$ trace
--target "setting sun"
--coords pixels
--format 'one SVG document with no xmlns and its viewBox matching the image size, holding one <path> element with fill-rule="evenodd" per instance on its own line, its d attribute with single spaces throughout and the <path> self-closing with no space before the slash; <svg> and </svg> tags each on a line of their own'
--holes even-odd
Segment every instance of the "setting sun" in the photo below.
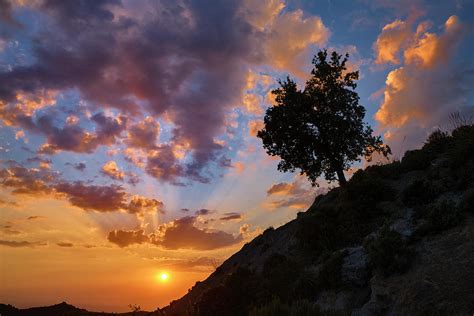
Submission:
<svg viewBox="0 0 474 316">
<path fill-rule="evenodd" d="M 170 276 L 167 272 L 162 272 L 158 274 L 158 277 L 157 277 L 160 282 L 167 282 L 169 280 Z"/>
</svg>

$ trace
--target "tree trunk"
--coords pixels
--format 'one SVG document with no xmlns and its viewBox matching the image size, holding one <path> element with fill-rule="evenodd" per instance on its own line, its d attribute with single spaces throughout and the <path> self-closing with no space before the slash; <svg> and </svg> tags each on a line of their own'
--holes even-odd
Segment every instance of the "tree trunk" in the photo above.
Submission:
<svg viewBox="0 0 474 316">
<path fill-rule="evenodd" d="M 346 179 L 342 168 L 337 169 L 336 171 L 338 178 L 339 183 L 341 187 L 345 185 L 346 185 L 347 181 Z"/>
</svg>

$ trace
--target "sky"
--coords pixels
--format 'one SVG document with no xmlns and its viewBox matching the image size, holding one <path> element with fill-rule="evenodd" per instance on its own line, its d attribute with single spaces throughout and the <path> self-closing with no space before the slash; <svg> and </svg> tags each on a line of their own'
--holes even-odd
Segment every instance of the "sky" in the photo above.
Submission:
<svg viewBox="0 0 474 316">
<path fill-rule="evenodd" d="M 417 1 L 362 0 L 350 1 L 269 0 L 163 1 L 102 0 L 90 1 L 22 0 L 0 0 L 0 284 L 0 301 L 22 307 L 53 304 L 63 301 L 91 310 L 128 311 L 128 304 L 136 304 L 150 311 L 184 295 L 197 281 L 204 280 L 219 264 L 268 227 L 279 227 L 310 206 L 315 197 L 337 184 L 321 181 L 314 189 L 302 175 L 277 172 L 278 158 L 268 157 L 255 133 L 262 128 L 265 111 L 273 102 L 271 90 L 278 87 L 278 80 L 290 75 L 301 87 L 310 74 L 312 58 L 320 48 L 350 54 L 349 69 L 361 72 L 357 91 L 366 110 L 366 120 L 393 150 L 392 160 L 400 159 L 406 150 L 419 148 L 428 135 L 436 129 L 451 130 L 453 112 L 469 120 L 474 114 L 473 0 Z M 165 282 L 159 277 L 163 273 L 170 275 Z M 347 173 L 364 166 L 362 161 Z"/>
</svg>

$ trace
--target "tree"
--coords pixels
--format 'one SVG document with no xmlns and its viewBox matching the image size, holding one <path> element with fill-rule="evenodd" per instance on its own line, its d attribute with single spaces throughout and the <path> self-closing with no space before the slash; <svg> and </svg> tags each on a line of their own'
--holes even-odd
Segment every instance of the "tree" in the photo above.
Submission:
<svg viewBox="0 0 474 316">
<path fill-rule="evenodd" d="M 274 156 L 279 156 L 281 160 L 278 165 L 278 170 L 285 172 L 300 169 L 300 173 L 306 175 L 314 187 L 317 178 L 324 174 L 326 181 L 333 181 L 337 177 L 341 186 L 346 184 L 344 170 L 348 170 L 351 164 L 356 161 L 360 161 L 361 156 L 370 161 L 373 153 L 377 152 L 386 157 L 391 153 L 389 147 L 383 144 L 380 136 L 373 136 L 373 129 L 364 122 L 365 108 L 359 104 L 359 97 L 355 90 L 359 76 L 358 71 L 352 72 L 347 71 L 346 65 L 349 55 L 342 56 L 333 51 L 329 58 L 326 49 L 317 53 L 313 60 L 314 68 L 311 73 L 311 77 L 306 83 L 304 90 L 299 90 L 295 82 L 288 77 L 283 81 L 279 81 L 280 87 L 272 92 L 275 96 L 276 104 L 267 109 L 264 121 L 265 125 L 263 129 L 258 132 L 257 137 L 262 139 L 263 145 L 269 155 Z"/>
</svg>

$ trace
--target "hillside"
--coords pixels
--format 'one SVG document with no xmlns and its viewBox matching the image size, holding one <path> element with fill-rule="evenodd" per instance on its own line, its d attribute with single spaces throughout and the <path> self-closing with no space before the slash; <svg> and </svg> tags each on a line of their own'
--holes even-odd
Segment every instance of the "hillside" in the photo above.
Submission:
<svg viewBox="0 0 474 316">
<path fill-rule="evenodd" d="M 451 133 L 434 132 L 421 149 L 407 152 L 402 160 L 385 165 L 370 166 L 365 171 L 357 171 L 346 186 L 334 189 L 324 196 L 318 196 L 312 206 L 304 213 L 299 213 L 296 219 L 276 229 L 269 228 L 226 261 L 205 281 L 199 282 L 184 296 L 161 310 L 161 315 L 406 315 L 471 315 L 474 311 L 474 126 L 460 126 Z"/>
</svg>

